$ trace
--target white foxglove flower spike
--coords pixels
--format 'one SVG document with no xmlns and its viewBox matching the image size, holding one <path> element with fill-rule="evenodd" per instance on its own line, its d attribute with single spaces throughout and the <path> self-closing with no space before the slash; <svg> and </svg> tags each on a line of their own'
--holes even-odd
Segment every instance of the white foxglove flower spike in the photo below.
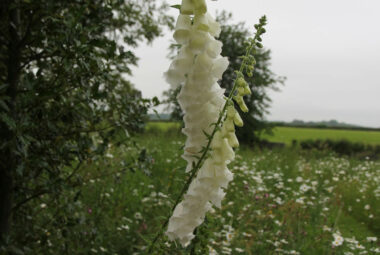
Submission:
<svg viewBox="0 0 380 255">
<path fill-rule="evenodd" d="M 257 30 L 255 38 L 251 39 L 239 71 L 237 71 L 237 79 L 228 98 L 224 98 L 224 91 L 217 82 L 221 78 L 228 65 L 228 59 L 221 56 L 222 43 L 213 38 L 220 34 L 220 26 L 207 11 L 206 0 L 182 0 L 181 13 L 182 17 L 178 18 L 175 35 L 182 46 L 179 56 L 175 59 L 165 75 L 169 83 L 173 86 L 183 85 L 177 99 L 183 111 L 185 127 L 182 131 L 187 137 L 183 157 L 187 162 L 187 171 L 191 171 L 191 175 L 182 191 L 173 208 L 173 215 L 164 223 L 163 228 L 167 227 L 166 234 L 170 240 L 178 240 L 183 246 L 187 246 L 194 237 L 193 231 L 204 221 L 206 213 L 212 209 L 212 205 L 221 208 L 221 202 L 225 195 L 224 191 L 233 177 L 227 166 L 234 158 L 235 154 L 232 148 L 240 145 L 235 134 L 235 126 L 242 126 L 243 122 L 240 116 L 233 106 L 232 97 L 244 112 L 248 111 L 242 96 L 252 93 L 244 79 L 243 71 L 247 70 L 247 75 L 251 75 L 254 63 L 252 53 L 255 47 L 262 47 L 256 40 L 261 41 L 260 35 L 266 31 L 263 27 L 266 23 L 266 17 L 260 18 L 260 24 L 255 26 Z M 190 26 L 186 15 L 194 15 Z M 149 252 L 154 247 L 154 243 L 161 235 L 157 235 L 150 247 Z M 189 39 L 184 31 L 189 31 Z M 184 199 L 180 202 L 182 195 Z"/>
<path fill-rule="evenodd" d="M 220 55 L 222 48 L 222 43 L 214 38 L 220 31 L 220 25 L 206 12 L 207 8 L 204 0 L 195 0 L 191 1 L 183 0 L 180 17 L 178 19 L 174 36 L 177 42 L 182 44 L 180 54 L 173 62 L 166 74 L 167 79 L 170 84 L 175 86 L 181 83 L 182 87 L 178 97 L 179 103 L 184 112 L 185 127 L 182 132 L 187 136 L 183 158 L 188 162 L 187 171 L 192 169 L 197 160 L 202 154 L 202 149 L 208 144 L 208 139 L 203 132 L 210 133 L 214 130 L 211 124 L 217 122 L 225 104 L 224 93 L 217 82 L 228 67 L 228 60 Z M 193 230 L 203 222 L 206 212 L 211 210 L 211 205 L 221 208 L 221 202 L 225 195 L 224 190 L 232 179 L 232 173 L 228 170 L 227 165 L 235 156 L 232 146 L 236 147 L 238 142 L 234 133 L 234 127 L 233 123 L 237 113 L 234 109 L 233 114 L 221 131 L 216 132 L 210 146 L 212 149 L 210 157 L 205 160 L 196 177 L 191 183 L 183 201 L 177 205 L 168 223 L 167 236 L 172 240 L 178 239 L 184 247 L 194 238 Z M 190 16 L 183 14 L 190 14 L 192 9 L 195 14 L 193 22 L 189 22 Z"/>
</svg>

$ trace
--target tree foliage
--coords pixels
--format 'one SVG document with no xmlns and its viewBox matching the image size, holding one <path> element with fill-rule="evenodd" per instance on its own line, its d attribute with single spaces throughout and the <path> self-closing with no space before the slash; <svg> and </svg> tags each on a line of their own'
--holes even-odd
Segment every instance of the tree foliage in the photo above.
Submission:
<svg viewBox="0 0 380 255">
<path fill-rule="evenodd" d="M 252 94 L 245 97 L 245 102 L 249 110 L 249 113 L 242 113 L 239 108 L 239 113 L 242 117 L 244 122 L 244 126 L 237 129 L 237 135 L 240 142 L 251 144 L 260 140 L 260 134 L 263 132 L 270 132 L 271 127 L 268 123 L 264 121 L 265 116 L 268 112 L 271 100 L 268 94 L 269 90 L 278 90 L 278 85 L 282 84 L 285 79 L 276 75 L 270 68 L 271 51 L 267 49 L 258 49 L 254 55 L 256 62 L 252 77 L 246 79 L 252 92 Z M 246 46 L 244 43 L 252 34 L 244 22 L 233 24 L 228 23 L 232 19 L 232 15 L 226 12 L 223 12 L 217 15 L 217 19 L 221 26 L 221 33 L 218 39 L 223 42 L 222 56 L 228 56 L 230 63 L 228 68 L 225 72 L 220 83 L 222 87 L 226 89 L 225 93 L 227 96 L 232 88 L 235 75 L 234 70 L 239 69 L 242 61 L 241 56 L 245 55 Z M 164 95 L 166 99 L 167 109 L 171 111 L 171 118 L 178 120 L 182 119 L 182 112 L 179 106 L 176 102 L 176 97 L 180 90 L 180 89 L 164 91 Z"/>
<path fill-rule="evenodd" d="M 144 40 L 150 42 L 161 33 L 161 26 L 172 24 L 172 19 L 165 14 L 166 6 L 156 4 L 155 0 L 111 0 L 107 1 L 61 0 L 48 1 L 36 0 L 4 0 L 1 4 L 0 17 L 0 185 L 0 240 L 9 230 L 11 214 L 19 222 L 27 221 L 21 209 L 25 203 L 44 194 L 58 194 L 65 186 L 80 182 L 75 175 L 81 163 L 103 153 L 115 133 L 121 130 L 127 135 L 141 129 L 147 108 L 152 102 L 142 98 L 140 93 L 121 74 L 131 74 L 130 66 L 137 64 L 138 60 L 132 49 Z"/>
</svg>

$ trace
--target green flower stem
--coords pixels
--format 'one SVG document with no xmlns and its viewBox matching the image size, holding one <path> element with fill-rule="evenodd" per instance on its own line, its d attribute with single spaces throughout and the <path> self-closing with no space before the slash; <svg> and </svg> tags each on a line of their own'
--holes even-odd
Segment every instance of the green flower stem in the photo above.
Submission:
<svg viewBox="0 0 380 255">
<path fill-rule="evenodd" d="M 252 52 L 258 44 L 257 41 L 261 34 L 265 32 L 264 26 L 266 25 L 266 18 L 264 15 L 260 20 L 259 24 L 254 26 L 257 31 L 253 39 L 250 40 L 250 44 L 247 48 L 246 53 L 241 64 L 239 71 L 237 71 L 237 77 L 235 78 L 233 87 L 219 115 L 217 122 L 213 124 L 214 128 L 211 134 L 208 138 L 208 142 L 206 146 L 203 150 L 202 154 L 197 163 L 193 168 L 190 176 L 182 189 L 173 206 L 168 217 L 162 225 L 160 230 L 155 237 L 150 245 L 148 251 L 150 255 L 155 244 L 162 235 L 164 231 L 168 224 L 170 218 L 174 211 L 176 207 L 180 202 L 183 196 L 187 191 L 189 186 L 197 174 L 207 157 L 213 139 L 221 124 L 227 108 L 233 97 L 236 91 L 237 87 L 237 79 L 242 75 L 244 76 L 243 72 L 245 68 L 250 65 L 250 56 L 252 56 Z M 261 45 L 259 43 L 259 48 Z M 253 68 L 253 63 L 251 65 Z"/>
</svg>

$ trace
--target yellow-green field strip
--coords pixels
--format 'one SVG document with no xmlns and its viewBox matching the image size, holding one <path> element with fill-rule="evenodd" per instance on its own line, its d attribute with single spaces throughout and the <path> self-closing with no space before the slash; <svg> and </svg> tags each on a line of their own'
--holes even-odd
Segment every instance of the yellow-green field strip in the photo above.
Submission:
<svg viewBox="0 0 380 255">
<path fill-rule="evenodd" d="M 316 139 L 324 140 L 328 139 L 335 140 L 346 140 L 352 142 L 358 142 L 366 144 L 376 145 L 380 145 L 380 131 L 370 131 L 356 130 L 334 129 L 303 128 L 293 127 L 277 127 L 273 129 L 274 136 L 265 135 L 265 138 L 273 142 L 279 142 L 284 143 L 290 145 L 292 142 L 292 140 L 302 141 L 307 140 L 318 140 Z"/>
<path fill-rule="evenodd" d="M 273 130 L 273 136 L 265 135 L 264 138 L 272 142 L 284 143 L 290 146 L 293 140 L 301 141 L 308 140 L 318 140 L 316 139 L 324 140 L 328 139 L 335 140 L 346 140 L 352 142 L 356 142 L 373 145 L 380 145 L 380 131 L 360 130 L 332 129 L 307 128 L 291 127 L 275 127 Z M 168 131 L 166 130 L 180 128 L 181 125 L 180 122 L 149 122 L 147 125 L 147 130 Z"/>
</svg>

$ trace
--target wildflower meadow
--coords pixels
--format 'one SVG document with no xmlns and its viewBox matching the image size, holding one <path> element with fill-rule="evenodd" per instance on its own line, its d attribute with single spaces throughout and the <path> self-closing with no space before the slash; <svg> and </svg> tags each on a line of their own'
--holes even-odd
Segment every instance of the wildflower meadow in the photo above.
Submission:
<svg viewBox="0 0 380 255">
<path fill-rule="evenodd" d="M 295 149 L 263 150 L 254 150 L 243 146 L 236 153 L 236 159 L 231 165 L 231 170 L 234 174 L 234 179 L 230 184 L 220 208 L 215 208 L 209 212 L 192 245 L 184 248 L 178 243 L 169 241 L 165 236 L 150 254 L 188 254 L 192 251 L 199 254 L 379 254 L 380 165 L 378 161 L 362 160 L 339 156 L 331 152 L 305 151 Z M 83 170 L 83 187 L 78 194 L 65 194 L 66 199 L 75 199 L 75 202 L 68 204 L 64 200 L 55 205 L 49 205 L 49 198 L 42 199 L 41 203 L 35 204 L 29 220 L 36 222 L 31 249 L 37 254 L 61 254 L 67 252 L 74 254 L 146 254 L 151 241 L 160 229 L 181 189 L 186 178 L 185 170 L 186 162 L 180 158 L 184 138 L 176 128 L 165 131 L 152 130 L 136 138 L 143 148 L 149 148 L 149 160 L 143 169 L 136 169 L 125 164 L 130 158 L 139 156 L 139 151 L 121 147 L 117 149 L 109 148 L 107 157 L 89 163 Z M 56 212 L 54 206 L 58 206 L 60 211 L 59 216 L 52 214 Z"/>
</svg>

